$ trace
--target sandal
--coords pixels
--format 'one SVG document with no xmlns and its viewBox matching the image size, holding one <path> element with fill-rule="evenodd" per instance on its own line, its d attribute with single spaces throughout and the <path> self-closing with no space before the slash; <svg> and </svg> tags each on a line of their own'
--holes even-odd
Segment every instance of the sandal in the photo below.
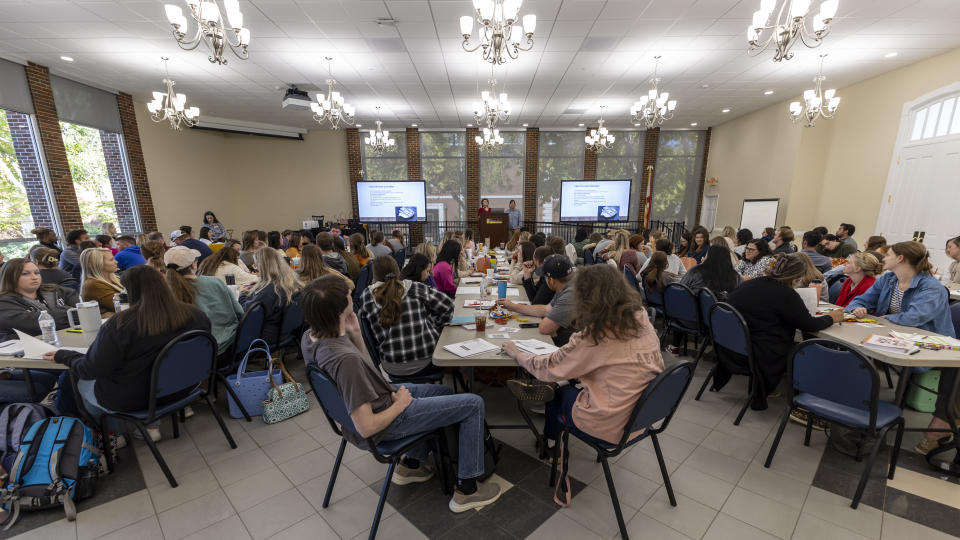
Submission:
<svg viewBox="0 0 960 540">
<path fill-rule="evenodd" d="M 914 448 L 914 452 L 925 456 L 931 451 L 941 446 L 949 444 L 953 441 L 953 434 L 948 434 L 947 436 L 933 439 L 925 438 L 920 441 Z"/>
<path fill-rule="evenodd" d="M 517 400 L 528 402 L 545 402 L 552 401 L 554 397 L 554 393 L 557 385 L 553 383 L 545 383 L 538 381 L 528 382 L 518 379 L 511 379 L 507 381 L 507 387 Z"/>
</svg>

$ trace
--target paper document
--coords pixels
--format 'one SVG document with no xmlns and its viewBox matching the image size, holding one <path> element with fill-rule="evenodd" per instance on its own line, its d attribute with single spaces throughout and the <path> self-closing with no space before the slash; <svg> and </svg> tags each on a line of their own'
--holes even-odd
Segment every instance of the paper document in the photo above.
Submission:
<svg viewBox="0 0 960 540">
<path fill-rule="evenodd" d="M 23 352 L 23 347 L 19 340 L 11 340 L 0 343 L 0 356 L 12 356 Z"/>
<path fill-rule="evenodd" d="M 514 342 L 519 349 L 536 355 L 549 354 L 559 349 L 559 348 L 552 344 L 535 339 L 530 339 L 526 340 L 515 340 Z"/>
<path fill-rule="evenodd" d="M 465 277 L 460 279 L 460 283 L 461 285 L 468 284 L 480 284 L 483 278 L 479 277 Z"/>
<path fill-rule="evenodd" d="M 500 332 L 498 333 L 490 333 L 486 334 L 488 338 L 495 339 L 507 339 L 511 338 L 509 333 Z"/>
<path fill-rule="evenodd" d="M 517 288 L 510 288 L 508 287 L 506 291 L 506 296 L 510 297 L 513 296 L 519 296 L 519 289 Z"/>
<path fill-rule="evenodd" d="M 456 294 L 467 295 L 477 295 L 481 294 L 481 289 L 479 286 L 473 287 L 475 286 L 464 286 L 462 285 L 457 289 Z"/>
<path fill-rule="evenodd" d="M 503 332 L 512 333 L 519 332 L 520 328 L 516 327 L 500 326 L 496 326 L 495 329 L 498 332 Z"/>
<path fill-rule="evenodd" d="M 444 349 L 460 357 L 467 357 L 472 356 L 486 352 L 497 351 L 501 348 L 481 338 L 474 339 L 444 346 Z"/>
<path fill-rule="evenodd" d="M 488 300 L 473 299 L 469 300 L 464 300 L 464 307 L 470 307 L 491 308 L 496 304 L 495 300 Z"/>
<path fill-rule="evenodd" d="M 476 318 L 472 316 L 467 316 L 465 317 L 453 317 L 448 324 L 450 326 L 459 326 L 467 324 L 474 323 Z"/>
<path fill-rule="evenodd" d="M 26 334 L 18 330 L 15 330 L 18 335 L 24 354 L 24 358 L 33 359 L 42 359 L 47 352 L 54 352 L 58 350 L 68 350 L 84 354 L 88 351 L 86 347 L 62 347 L 58 348 L 52 345 L 46 343 L 41 340 Z"/>
</svg>

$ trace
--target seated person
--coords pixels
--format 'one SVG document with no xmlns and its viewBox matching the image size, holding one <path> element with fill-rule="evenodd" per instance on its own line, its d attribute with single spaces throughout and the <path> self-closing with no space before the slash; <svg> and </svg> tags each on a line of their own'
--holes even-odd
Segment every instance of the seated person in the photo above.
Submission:
<svg viewBox="0 0 960 540">
<path fill-rule="evenodd" d="M 533 255 L 536 248 L 530 241 L 518 242 L 517 249 L 519 252 L 519 257 L 514 261 L 511 264 L 508 282 L 514 285 L 522 285 L 524 280 L 523 268 L 527 268 L 531 270 L 535 268 Z"/>
<path fill-rule="evenodd" d="M 851 244 L 841 241 L 836 235 L 830 234 L 826 234 L 816 250 L 821 254 L 832 259 L 837 258 L 846 258 L 851 254 L 856 252 L 856 248 Z"/>
<path fill-rule="evenodd" d="M 571 284 L 573 281 L 575 269 L 565 255 L 551 254 L 536 271 L 541 278 L 541 283 L 546 285 L 554 294 L 548 305 L 519 305 L 505 298 L 497 300 L 497 304 L 522 315 L 542 318 L 538 326 L 540 334 L 552 335 L 554 344 L 559 347 L 566 345 L 574 331 L 574 322 L 578 309 L 574 303 Z"/>
<path fill-rule="evenodd" d="M 647 266 L 636 276 L 642 285 L 642 289 L 657 292 L 662 294 L 663 290 L 670 284 L 679 282 L 681 278 L 675 273 L 670 271 L 668 267 L 668 258 L 665 252 L 661 251 L 655 251 L 648 261 Z"/>
<path fill-rule="evenodd" d="M 590 238 L 589 240 L 590 233 L 589 229 L 581 226 L 577 228 L 573 245 L 576 251 L 577 257 L 582 259 L 584 247 L 590 243 Z"/>
<path fill-rule="evenodd" d="M 876 275 L 883 271 L 881 264 L 874 255 L 865 252 L 850 255 L 843 267 L 843 272 L 847 277 L 841 287 L 839 295 L 834 303 L 839 306 L 846 307 L 855 298 L 867 291 L 876 281 Z"/>
<path fill-rule="evenodd" d="M 701 263 L 703 258 L 707 253 L 709 246 L 709 235 L 705 228 L 700 228 L 693 233 L 693 243 L 690 249 L 690 252 L 688 256 L 694 258 L 698 264 Z"/>
<path fill-rule="evenodd" d="M 698 294 L 700 289 L 706 287 L 721 300 L 731 291 L 737 287 L 743 282 L 743 278 L 736 271 L 731 263 L 730 250 L 724 246 L 710 246 L 702 263 L 690 269 L 679 282 L 690 288 L 694 294 Z"/>
<path fill-rule="evenodd" d="M 247 288 L 259 282 L 259 277 L 255 274 L 249 272 L 240 266 L 241 262 L 238 251 L 234 248 L 225 246 L 218 251 L 204 260 L 199 267 L 199 275 L 214 277 L 226 284 L 226 275 L 230 274 L 234 276 L 235 283 L 241 290 Z"/>
<path fill-rule="evenodd" d="M 42 283 L 46 285 L 60 285 L 71 289 L 78 292 L 80 288 L 79 282 L 69 273 L 63 270 L 58 267 L 60 252 L 51 248 L 43 247 L 39 247 L 30 251 L 30 259 L 39 267 Z"/>
<path fill-rule="evenodd" d="M 117 239 L 117 250 L 113 253 L 118 265 L 119 270 L 123 271 L 131 267 L 138 265 L 145 264 L 146 260 L 142 255 L 140 246 L 136 244 L 136 239 L 128 235 L 123 235 Z M 110 246 L 101 246 L 105 248 Z"/>
<path fill-rule="evenodd" d="M 288 243 L 285 252 L 285 256 L 291 260 L 300 256 L 300 248 L 302 244 L 302 238 L 299 231 L 291 231 L 287 238 Z"/>
<path fill-rule="evenodd" d="M 259 271 L 260 280 L 251 290 L 240 297 L 240 303 L 246 310 L 249 305 L 256 301 L 260 301 L 263 307 L 265 318 L 261 338 L 272 347 L 280 341 L 280 330 L 283 315 L 288 305 L 296 300 L 303 286 L 296 274 L 280 256 L 276 251 L 269 247 L 259 248 L 255 255 L 255 263 Z"/>
<path fill-rule="evenodd" d="M 765 410 L 767 406 L 767 395 L 774 392 L 786 370 L 788 353 L 793 346 L 796 331 L 815 332 L 822 330 L 841 320 L 840 310 L 834 310 L 823 316 L 817 317 L 811 316 L 800 296 L 793 289 L 800 284 L 806 272 L 806 267 L 799 254 L 779 255 L 769 275 L 747 280 L 728 294 L 726 301 L 741 313 L 750 331 L 752 351 L 760 373 L 760 390 L 750 407 L 755 410 Z M 720 349 L 716 352 L 723 355 L 723 360 L 717 365 L 712 389 L 721 389 L 729 380 L 732 374 L 726 367 L 727 363 L 741 366 L 743 370 L 747 370 L 746 359 Z"/>
<path fill-rule="evenodd" d="M 556 441 L 563 425 L 605 444 L 617 444 L 638 398 L 646 387 L 664 368 L 657 335 L 649 320 L 638 292 L 629 287 L 616 270 L 608 265 L 592 265 L 577 271 L 578 277 L 567 288 L 578 308 L 578 330 L 562 348 L 550 354 L 536 356 L 519 350 L 512 341 L 504 342 L 503 350 L 539 381 L 558 382 L 577 378 L 582 384 L 582 390 L 574 385 L 562 386 L 547 405 L 545 415 L 545 436 Z M 546 265 L 553 266 L 552 259 Z"/>
<path fill-rule="evenodd" d="M 875 251 L 882 247 L 887 245 L 887 241 L 885 237 L 878 235 L 870 236 L 867 240 L 863 251 L 866 252 L 871 251 Z"/>
<path fill-rule="evenodd" d="M 455 513 L 482 507 L 497 500 L 502 491 L 495 483 L 478 484 L 475 479 L 484 473 L 484 401 L 474 394 L 454 394 L 448 386 L 432 384 L 395 386 L 386 381 L 368 358 L 358 319 L 353 310 L 351 294 L 343 280 L 330 276 L 323 276 L 305 288 L 301 304 L 305 320 L 311 328 L 302 336 L 301 347 L 305 363 L 317 366 L 337 386 L 361 439 L 348 429 L 343 434 L 352 444 L 365 449 L 367 437 L 377 443 L 408 437 L 412 434 L 432 431 L 448 425 L 459 424 L 459 455 L 456 488 L 448 507 Z M 429 481 L 434 473 L 425 463 L 428 451 L 425 446 L 409 452 L 395 470 L 392 481 L 399 485 Z"/>
<path fill-rule="evenodd" d="M 775 245 L 775 249 L 773 249 L 773 254 L 787 254 L 796 252 L 797 250 L 793 243 L 795 237 L 791 228 L 785 226 L 778 229 L 774 237 L 773 244 Z"/>
<path fill-rule="evenodd" d="M 358 314 L 368 322 L 379 347 L 381 366 L 391 377 L 411 377 L 430 376 L 444 370 L 432 364 L 433 353 L 444 326 L 451 320 L 454 307 L 452 300 L 444 293 L 421 283 L 401 279 L 397 262 L 390 254 L 373 259 L 373 282 L 361 295 L 361 303 Z"/>
<path fill-rule="evenodd" d="M 80 263 L 82 270 L 81 281 L 82 285 L 80 295 L 84 301 L 97 301 L 100 308 L 101 316 L 111 315 L 115 312 L 114 295 L 123 291 L 123 287 L 116 273 L 118 269 L 117 262 L 107 248 L 91 248 L 81 252 Z"/>
<path fill-rule="evenodd" d="M 815 247 L 819 246 L 822 240 L 822 236 L 817 231 L 809 231 L 803 234 L 801 242 L 801 252 L 805 253 L 810 259 L 814 265 L 821 273 L 825 273 L 832 269 L 832 262 L 830 258 L 817 252 Z"/>
<path fill-rule="evenodd" d="M 461 245 L 457 240 L 452 239 L 445 241 L 437 255 L 433 271 L 434 278 L 437 289 L 452 298 L 456 295 L 457 285 L 455 281 L 456 277 L 456 270 L 461 254 Z"/>
<path fill-rule="evenodd" d="M 744 256 L 737 266 L 736 271 L 747 279 L 761 277 L 769 273 L 770 266 L 773 260 L 772 254 L 768 243 L 761 239 L 754 239 L 747 242 L 744 252 Z"/>
<path fill-rule="evenodd" d="M 391 255 L 394 250 L 390 245 L 385 242 L 385 237 L 382 231 L 374 230 L 369 235 L 370 243 L 366 246 L 374 258 L 385 255 Z"/>
<path fill-rule="evenodd" d="M 546 258 L 553 254 L 551 248 L 542 246 L 535 249 L 533 255 L 533 265 L 525 264 L 521 270 L 523 286 L 528 299 L 532 305 L 544 305 L 549 304 L 553 297 L 554 291 L 550 289 L 537 271 L 543 264 Z"/>
<path fill-rule="evenodd" d="M 355 233 L 349 236 L 350 248 L 350 252 L 358 262 L 361 268 L 367 264 L 373 257 L 373 255 L 365 245 L 363 236 L 359 233 Z"/>
<path fill-rule="evenodd" d="M 355 286 L 353 281 L 346 275 L 331 267 L 326 264 L 328 259 L 322 254 L 322 249 L 315 245 L 309 244 L 304 246 L 301 252 L 301 259 L 299 268 L 296 272 L 301 282 L 305 285 L 323 275 L 334 275 L 340 277 L 346 281 L 352 290 Z"/>
<path fill-rule="evenodd" d="M 327 266 L 339 272 L 344 275 L 349 275 L 349 266 L 345 257 L 342 256 L 337 249 L 337 242 L 328 232 L 321 232 L 317 235 L 316 242 L 317 247 L 321 250 L 324 262 Z"/>
<path fill-rule="evenodd" d="M 773 227 L 765 227 L 763 231 L 763 235 L 761 239 L 766 242 L 769 243 L 773 241 L 776 231 Z"/>
<path fill-rule="evenodd" d="M 69 273 L 76 279 L 82 283 L 80 258 L 81 250 L 80 244 L 85 241 L 89 241 L 89 236 L 86 230 L 82 229 L 76 229 L 68 232 L 65 239 L 65 249 L 61 252 L 59 260 L 59 268 Z"/>
<path fill-rule="evenodd" d="M 677 247 L 676 254 L 681 258 L 691 258 L 692 251 L 693 237 L 689 231 L 684 231 L 681 235 L 679 243 Z"/>
<path fill-rule="evenodd" d="M 408 260 L 401 272 L 400 279 L 422 283 L 434 289 L 437 289 L 432 274 L 433 264 L 427 256 L 421 253 L 414 253 Z"/>
<path fill-rule="evenodd" d="M 654 248 L 650 253 L 663 252 L 667 259 L 667 264 L 666 271 L 681 277 L 686 274 L 687 271 L 680 257 L 674 253 L 674 245 L 668 238 L 660 238 L 654 242 Z M 649 263 L 649 258 L 641 267 L 640 272 L 642 273 Z M 640 279 L 638 273 L 638 280 Z"/>
<path fill-rule="evenodd" d="M 159 272 L 148 265 L 138 265 L 124 273 L 123 284 L 128 292 L 131 307 L 104 322 L 86 354 L 65 350 L 45 354 L 44 359 L 66 365 L 78 379 L 78 390 L 86 410 L 98 421 L 104 409 L 121 412 L 140 411 L 148 407 L 153 364 L 161 350 L 177 336 L 191 330 L 211 331 L 210 321 L 200 309 L 177 300 Z M 148 427 L 148 433 L 153 441 L 160 440 L 159 425 Z M 169 396 L 169 400 L 174 401 L 180 396 Z"/>
<path fill-rule="evenodd" d="M 951 260 L 947 276 L 948 276 L 947 286 L 953 288 L 960 287 L 960 236 L 949 239 L 946 243 L 945 251 L 950 260 Z"/>
<path fill-rule="evenodd" d="M 753 239 L 753 232 L 749 229 L 743 228 L 736 232 L 736 245 L 733 251 L 739 259 L 743 258 L 747 242 Z"/>
</svg>

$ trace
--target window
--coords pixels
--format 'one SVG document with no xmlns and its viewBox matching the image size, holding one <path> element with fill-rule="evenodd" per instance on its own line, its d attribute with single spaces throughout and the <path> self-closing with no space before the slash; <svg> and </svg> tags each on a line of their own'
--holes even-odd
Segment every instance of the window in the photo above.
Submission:
<svg viewBox="0 0 960 540">
<path fill-rule="evenodd" d="M 420 132 L 421 167 L 422 177 L 425 182 L 428 211 L 428 220 L 437 222 L 448 221 L 464 221 L 466 217 L 465 139 L 465 132 Z"/>
<path fill-rule="evenodd" d="M 960 134 L 960 107 L 958 103 L 960 96 L 952 96 L 927 105 L 914 112 L 913 126 L 910 140 L 914 141 L 949 135 Z"/>
<path fill-rule="evenodd" d="M 632 180 L 629 220 L 634 221 L 639 219 L 639 210 L 643 196 L 640 192 L 641 184 L 645 173 L 642 169 L 644 148 L 645 132 L 634 131 L 612 133 L 616 136 L 616 142 L 613 147 L 598 155 L 596 179 L 601 180 L 619 180 L 628 179 Z"/>
<path fill-rule="evenodd" d="M 546 222 L 559 222 L 560 181 L 583 179 L 584 150 L 584 135 L 582 131 L 555 132 L 541 131 L 539 135 L 539 158 L 537 188 L 537 221 Z"/>
<path fill-rule="evenodd" d="M 31 115 L 0 108 L 0 245 L 5 258 L 24 257 L 29 247 L 37 242 L 31 232 L 36 227 L 46 227 L 56 230 L 51 211 L 50 193 L 37 150 L 36 133 Z"/>
<path fill-rule="evenodd" d="M 389 132 L 389 139 L 394 140 L 397 149 L 391 152 L 385 151 L 382 156 L 377 156 L 373 149 L 370 145 L 363 143 L 363 137 L 370 135 L 362 129 L 360 133 L 361 143 L 363 148 L 362 155 L 364 174 L 364 180 L 371 181 L 396 181 L 408 179 L 406 136 L 405 132 Z"/>
<path fill-rule="evenodd" d="M 689 228 L 697 221 L 696 210 L 699 194 L 699 186 L 702 161 L 702 149 L 703 131 L 661 131 L 658 144 L 657 162 L 654 175 L 651 216 L 653 220 L 668 221 L 684 221 Z"/>
<path fill-rule="evenodd" d="M 510 200 L 516 200 L 517 209 L 523 210 L 523 188 L 525 145 L 525 132 L 500 132 L 505 142 L 491 150 L 482 150 L 480 154 L 480 172 L 479 183 L 481 200 L 487 197 L 491 208 L 500 208 L 507 209 Z M 471 140 L 469 144 L 477 144 Z"/>
</svg>

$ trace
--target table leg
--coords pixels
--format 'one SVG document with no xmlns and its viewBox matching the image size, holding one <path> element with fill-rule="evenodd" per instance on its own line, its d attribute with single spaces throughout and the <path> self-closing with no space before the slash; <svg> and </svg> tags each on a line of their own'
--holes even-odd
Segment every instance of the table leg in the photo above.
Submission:
<svg viewBox="0 0 960 540">
<path fill-rule="evenodd" d="M 30 374 L 30 369 L 21 369 L 24 376 L 24 381 L 27 386 L 31 402 L 35 403 L 41 401 L 36 394 L 36 391 L 32 382 L 32 378 Z"/>
<path fill-rule="evenodd" d="M 906 393 L 912 373 L 912 369 L 908 367 L 903 367 L 900 371 L 895 392 L 894 404 L 902 408 L 904 404 Z"/>
</svg>

